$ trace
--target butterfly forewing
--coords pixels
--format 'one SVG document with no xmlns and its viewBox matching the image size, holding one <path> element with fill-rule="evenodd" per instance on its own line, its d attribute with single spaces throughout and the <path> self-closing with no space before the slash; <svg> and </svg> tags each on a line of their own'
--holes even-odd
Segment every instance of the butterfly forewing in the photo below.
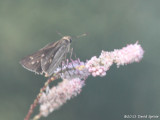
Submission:
<svg viewBox="0 0 160 120">
<path fill-rule="evenodd" d="M 65 57 L 68 52 L 69 52 L 70 44 L 66 43 L 68 44 L 62 44 L 59 48 L 54 55 L 53 57 L 53 54 L 50 54 L 48 55 L 49 57 L 42 58 L 41 61 L 41 66 L 43 71 L 49 75 L 47 76 L 49 76 L 54 73 L 55 69 L 61 64 L 62 60 L 64 60 Z"/>
<path fill-rule="evenodd" d="M 31 55 L 27 56 L 20 61 L 20 65 L 21 63 L 23 67 L 29 70 L 39 74 L 45 73 L 46 74 L 49 76 L 52 74 L 53 74 L 54 70 L 60 65 L 64 57 L 68 52 L 70 47 L 71 37 L 69 36 L 65 36 L 60 40 L 54 43 L 51 43 L 47 45 L 43 48 Z M 64 38 L 68 38 L 69 39 L 64 39 Z"/>
</svg>

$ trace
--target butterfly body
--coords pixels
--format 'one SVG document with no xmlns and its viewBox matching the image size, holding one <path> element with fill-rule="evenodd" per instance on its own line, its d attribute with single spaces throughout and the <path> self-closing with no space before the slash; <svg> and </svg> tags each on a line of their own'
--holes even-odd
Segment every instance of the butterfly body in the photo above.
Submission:
<svg viewBox="0 0 160 120">
<path fill-rule="evenodd" d="M 62 62 L 69 51 L 70 50 L 71 38 L 70 36 L 64 36 L 62 39 L 56 42 L 51 43 L 47 45 L 41 49 L 34 53 L 23 58 L 20 62 L 21 65 L 25 68 L 29 70 L 38 74 L 43 74 L 44 72 L 46 77 L 47 75 L 47 77 L 52 75 L 56 69 L 61 63 Z"/>
</svg>

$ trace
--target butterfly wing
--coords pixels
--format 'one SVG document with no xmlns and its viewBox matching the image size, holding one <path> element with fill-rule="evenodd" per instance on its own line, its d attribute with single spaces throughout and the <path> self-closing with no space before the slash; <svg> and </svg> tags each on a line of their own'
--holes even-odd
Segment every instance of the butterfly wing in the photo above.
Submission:
<svg viewBox="0 0 160 120">
<path fill-rule="evenodd" d="M 49 76 L 52 75 L 57 67 L 59 66 L 64 58 L 64 57 L 68 52 L 70 47 L 70 43 L 68 41 L 63 40 L 59 41 L 59 44 L 53 49 L 47 53 L 47 56 L 41 59 L 41 65 L 42 71 L 46 73 L 48 77 Z"/>
<path fill-rule="evenodd" d="M 29 70 L 38 74 L 42 74 L 43 72 L 42 68 L 41 67 L 41 59 L 46 57 L 46 54 L 48 58 L 48 55 L 47 54 L 51 52 L 53 53 L 51 54 L 55 54 L 55 53 L 58 48 L 57 46 L 59 41 L 58 41 L 54 43 L 51 43 L 47 45 L 43 48 L 33 54 L 27 56 L 23 58 L 20 62 L 21 65 L 28 70 Z"/>
</svg>

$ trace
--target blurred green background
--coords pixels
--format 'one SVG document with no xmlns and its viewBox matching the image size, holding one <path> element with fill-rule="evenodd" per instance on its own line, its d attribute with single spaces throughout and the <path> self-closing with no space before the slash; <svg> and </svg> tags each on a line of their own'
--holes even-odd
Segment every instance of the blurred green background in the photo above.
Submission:
<svg viewBox="0 0 160 120">
<path fill-rule="evenodd" d="M 160 56 L 160 1 L 158 0 L 76 0 L 7 0 L 1 0 L 0 3 L 0 71 L 0 120 L 22 120 L 26 115 L 30 105 L 31 104 L 46 80 L 43 76 L 37 75 L 25 69 L 19 64 L 19 60 L 25 56 L 32 53 L 41 48 L 50 42 L 59 40 L 62 37 L 57 34 L 58 31 L 64 35 L 76 36 L 87 32 L 87 36 L 79 39 L 73 39 L 72 46 L 77 56 L 82 60 L 90 59 L 94 55 L 99 56 L 101 51 L 102 50 L 111 51 L 127 45 L 125 44 L 135 43 L 138 39 L 145 51 L 143 60 L 139 63 L 135 63 L 118 68 L 114 65 L 107 73 L 107 76 L 103 77 L 90 77 L 88 78 L 81 94 L 68 102 L 58 110 L 49 115 L 47 118 L 43 118 L 40 120 L 123 120 L 125 115 L 160 115 L 160 62 L 159 64 Z M 39 112 L 37 108 L 34 114 Z"/>
</svg>

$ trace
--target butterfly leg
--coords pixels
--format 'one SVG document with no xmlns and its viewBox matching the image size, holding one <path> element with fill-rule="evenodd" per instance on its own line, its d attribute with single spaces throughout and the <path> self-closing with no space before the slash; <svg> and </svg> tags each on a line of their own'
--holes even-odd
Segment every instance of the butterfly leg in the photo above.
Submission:
<svg viewBox="0 0 160 120">
<path fill-rule="evenodd" d="M 73 69 L 76 70 L 75 66 L 73 64 L 74 60 L 72 59 L 73 49 L 73 47 L 70 52 L 70 59 Z"/>
<path fill-rule="evenodd" d="M 70 51 L 70 61 L 72 59 L 73 47 Z"/>
<path fill-rule="evenodd" d="M 62 76 L 63 70 L 63 64 L 64 64 L 62 60 L 61 65 L 61 71 L 60 72 Z"/>
<path fill-rule="evenodd" d="M 69 60 L 67 58 L 67 54 L 65 54 L 64 59 L 64 64 L 66 67 L 66 73 L 67 71 L 70 77 L 71 75 L 69 71 L 69 66 L 68 68 L 69 64 Z"/>
</svg>

